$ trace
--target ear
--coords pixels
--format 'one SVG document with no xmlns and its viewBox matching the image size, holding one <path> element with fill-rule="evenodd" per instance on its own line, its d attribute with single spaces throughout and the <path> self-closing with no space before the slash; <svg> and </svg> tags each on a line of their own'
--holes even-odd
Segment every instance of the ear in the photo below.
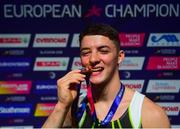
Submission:
<svg viewBox="0 0 180 129">
<path fill-rule="evenodd" d="M 122 50 L 119 51 L 118 60 L 118 64 L 119 64 L 124 60 L 125 56 L 125 52 Z"/>
</svg>

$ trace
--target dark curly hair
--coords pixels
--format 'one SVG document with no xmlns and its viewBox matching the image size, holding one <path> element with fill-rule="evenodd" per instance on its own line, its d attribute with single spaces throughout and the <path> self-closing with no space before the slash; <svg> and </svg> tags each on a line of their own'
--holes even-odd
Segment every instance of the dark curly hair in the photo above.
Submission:
<svg viewBox="0 0 180 129">
<path fill-rule="evenodd" d="M 100 23 L 99 24 L 97 23 L 93 24 L 88 25 L 80 34 L 79 37 L 80 46 L 81 46 L 81 42 L 84 36 L 91 35 L 102 35 L 107 37 L 111 40 L 112 40 L 115 45 L 117 49 L 117 52 L 121 51 L 120 50 L 120 44 L 119 35 L 118 31 L 109 25 L 108 24 Z"/>
</svg>

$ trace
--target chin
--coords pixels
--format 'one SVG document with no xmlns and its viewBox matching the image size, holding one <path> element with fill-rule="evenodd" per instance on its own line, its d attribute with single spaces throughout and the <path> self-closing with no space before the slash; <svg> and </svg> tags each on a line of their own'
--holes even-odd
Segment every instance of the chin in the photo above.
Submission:
<svg viewBox="0 0 180 129">
<path fill-rule="evenodd" d="M 90 79 L 90 82 L 94 85 L 99 85 L 103 84 L 104 81 L 101 80 L 97 78 L 93 79 Z"/>
</svg>

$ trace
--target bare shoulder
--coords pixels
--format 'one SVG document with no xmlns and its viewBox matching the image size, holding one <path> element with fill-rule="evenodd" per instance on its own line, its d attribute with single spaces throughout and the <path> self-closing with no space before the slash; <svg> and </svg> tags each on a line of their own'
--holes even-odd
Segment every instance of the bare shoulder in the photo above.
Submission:
<svg viewBox="0 0 180 129">
<path fill-rule="evenodd" d="M 170 128 L 170 123 L 168 118 L 165 112 L 160 106 L 149 99 L 150 98 L 145 97 L 143 104 L 142 111 L 142 122 L 143 128 Z"/>
</svg>

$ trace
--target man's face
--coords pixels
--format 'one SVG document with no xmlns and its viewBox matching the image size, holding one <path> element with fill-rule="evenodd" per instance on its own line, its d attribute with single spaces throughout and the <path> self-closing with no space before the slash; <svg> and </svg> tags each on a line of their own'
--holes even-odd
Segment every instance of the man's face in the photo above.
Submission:
<svg viewBox="0 0 180 129">
<path fill-rule="evenodd" d="M 90 79 L 91 83 L 96 85 L 101 84 L 108 81 L 113 77 L 115 72 L 117 72 L 118 68 L 118 62 L 119 56 L 118 56 L 116 47 L 112 41 L 107 37 L 100 35 L 91 35 L 89 36 L 85 36 L 82 40 L 80 50 L 80 54 L 82 66 L 86 67 L 89 65 L 93 70 L 93 71 L 90 76 Z"/>
</svg>

